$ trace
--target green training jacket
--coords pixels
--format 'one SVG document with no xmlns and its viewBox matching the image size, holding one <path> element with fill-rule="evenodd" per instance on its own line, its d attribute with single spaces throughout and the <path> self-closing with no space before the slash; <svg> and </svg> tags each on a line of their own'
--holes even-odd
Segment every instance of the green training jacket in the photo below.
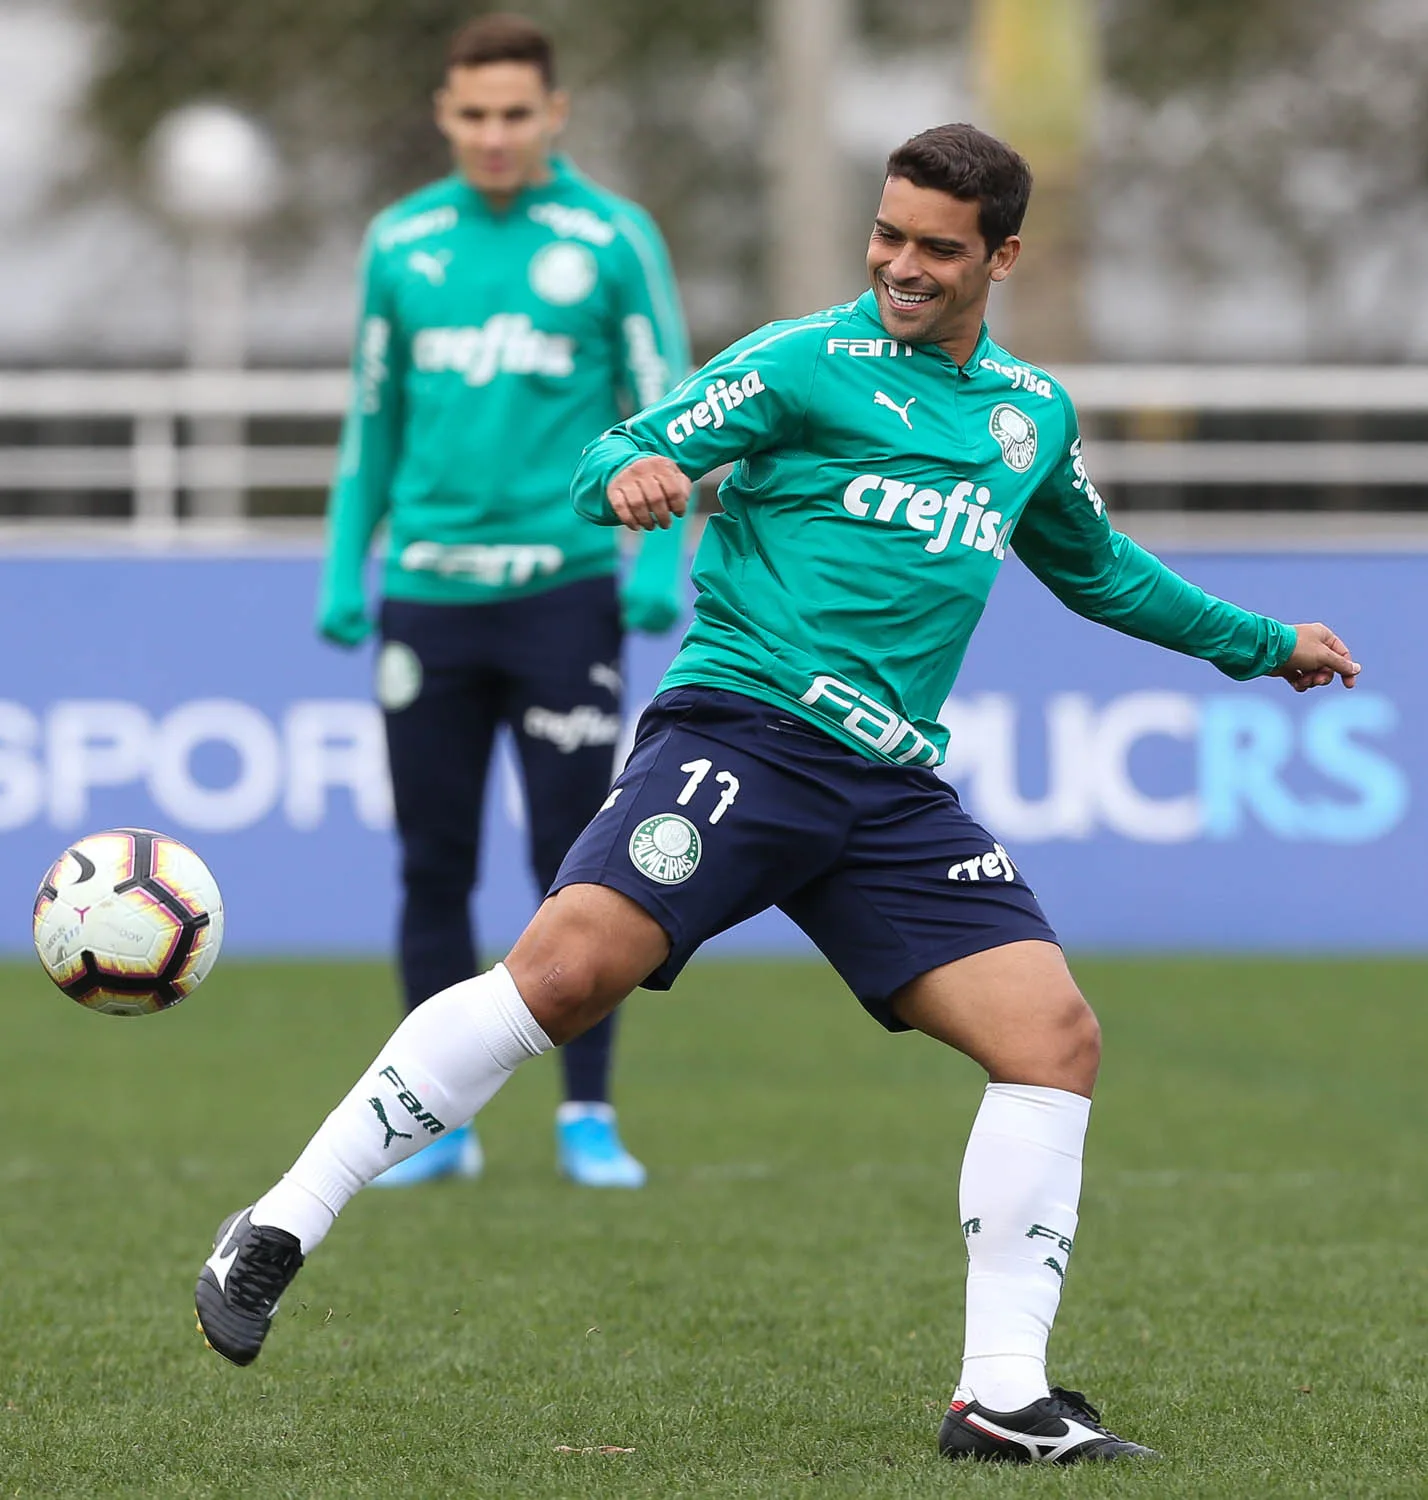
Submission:
<svg viewBox="0 0 1428 1500">
<path fill-rule="evenodd" d="M 432 184 L 377 215 L 365 241 L 352 399 L 329 505 L 329 534 L 319 619 L 325 633 L 357 639 L 367 630 L 363 574 L 374 531 L 385 518 L 388 533 L 382 589 L 388 597 L 434 602 L 487 602 L 529 594 L 616 569 L 616 539 L 571 512 L 568 488 L 584 443 L 628 413 L 658 400 L 688 369 L 687 341 L 668 257 L 659 232 L 644 210 L 591 182 L 561 158 L 553 159 L 551 181 L 526 188 L 500 211 L 457 175 Z M 650 549 L 672 582 L 678 559 L 678 538 L 662 533 Z"/>
<path fill-rule="evenodd" d="M 696 618 L 662 684 L 725 687 L 799 714 L 875 760 L 933 766 L 942 760 L 948 735 L 938 719 L 1008 546 L 1071 610 L 1124 632 L 1210 661 L 1234 679 L 1247 679 L 1278 669 L 1294 650 L 1294 628 L 1207 595 L 1113 528 L 1084 466 L 1073 404 L 1057 381 L 996 346 L 984 328 L 972 356 L 960 367 L 936 345 L 908 345 L 886 334 L 871 290 L 856 302 L 760 329 L 720 354 L 661 401 L 591 443 L 574 478 L 573 500 L 582 515 L 611 523 L 606 485 L 641 455 L 664 454 L 692 478 L 734 462 L 695 558 Z"/>
</svg>

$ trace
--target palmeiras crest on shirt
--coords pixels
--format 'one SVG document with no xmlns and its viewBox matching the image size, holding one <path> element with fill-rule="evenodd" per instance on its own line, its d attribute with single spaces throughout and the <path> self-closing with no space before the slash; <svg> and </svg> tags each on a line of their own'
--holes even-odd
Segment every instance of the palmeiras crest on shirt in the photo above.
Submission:
<svg viewBox="0 0 1428 1500">
<path fill-rule="evenodd" d="M 1004 462 L 1016 473 L 1025 473 L 1034 461 L 1037 445 L 1037 430 L 1031 418 L 1014 406 L 1002 402 L 992 410 L 989 419 L 989 431 L 1000 447 Z"/>
<path fill-rule="evenodd" d="M 532 290 L 545 301 L 556 306 L 569 306 L 581 302 L 590 295 L 598 280 L 598 269 L 594 255 L 585 246 L 566 242 L 558 242 L 546 246 L 533 257 L 529 265 L 528 274 Z"/>
<path fill-rule="evenodd" d="M 689 820 L 675 813 L 664 813 L 645 819 L 634 829 L 629 842 L 629 856 L 633 864 L 646 876 L 659 884 L 673 885 L 685 881 L 698 866 L 702 851 L 702 842 L 699 832 Z"/>
</svg>

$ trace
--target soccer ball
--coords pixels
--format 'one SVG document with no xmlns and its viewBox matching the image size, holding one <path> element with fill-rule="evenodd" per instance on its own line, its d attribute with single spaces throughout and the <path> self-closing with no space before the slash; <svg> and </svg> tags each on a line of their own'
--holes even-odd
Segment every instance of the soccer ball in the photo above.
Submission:
<svg viewBox="0 0 1428 1500">
<path fill-rule="evenodd" d="M 34 902 L 33 935 L 40 962 L 57 987 L 87 1009 L 115 1015 L 142 1015 L 169 1008 L 193 991 L 214 966 L 221 944 L 224 924 L 222 898 L 211 872 L 193 851 L 175 839 L 149 830 L 118 829 L 86 836 L 65 851 L 47 873 Z"/>
</svg>

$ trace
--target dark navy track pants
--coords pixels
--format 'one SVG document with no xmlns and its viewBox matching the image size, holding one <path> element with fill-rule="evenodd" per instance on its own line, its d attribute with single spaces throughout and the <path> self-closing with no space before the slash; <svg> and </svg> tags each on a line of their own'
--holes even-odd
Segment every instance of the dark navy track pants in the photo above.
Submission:
<svg viewBox="0 0 1428 1500">
<path fill-rule="evenodd" d="M 387 598 L 382 604 L 376 692 L 383 708 L 402 859 L 403 898 L 398 939 L 401 975 L 408 1008 L 477 972 L 477 940 L 469 911 L 477 873 L 482 810 L 494 735 L 503 722 L 512 730 L 525 785 L 531 867 L 542 893 L 549 889 L 567 851 L 609 793 L 622 712 L 620 615 L 614 578 L 601 577 L 568 584 L 536 595 L 488 604 L 431 604 Z M 561 1048 L 569 1099 L 606 1100 L 614 1015 Z"/>
</svg>

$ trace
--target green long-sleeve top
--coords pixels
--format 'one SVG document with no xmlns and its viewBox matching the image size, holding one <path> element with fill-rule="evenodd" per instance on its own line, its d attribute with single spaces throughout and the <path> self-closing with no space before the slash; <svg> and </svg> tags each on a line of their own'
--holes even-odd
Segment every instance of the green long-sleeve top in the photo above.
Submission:
<svg viewBox="0 0 1428 1500">
<path fill-rule="evenodd" d="M 572 484 L 575 509 L 592 520 L 613 521 L 605 489 L 616 473 L 641 456 L 663 454 L 694 479 L 723 463 L 734 463 L 695 557 L 696 618 L 662 684 L 725 687 L 797 713 L 873 759 L 929 766 L 941 761 L 948 736 L 938 719 L 1008 546 L 1072 610 L 1115 629 L 1210 661 L 1233 678 L 1246 679 L 1278 669 L 1294 650 L 1294 628 L 1211 597 L 1114 529 L 1084 467 L 1074 407 L 1062 387 L 1044 372 L 1020 362 L 983 334 L 961 367 L 938 347 L 901 343 L 886 334 L 871 291 L 854 303 L 760 329 L 723 352 L 660 401 L 589 445 Z"/>
<path fill-rule="evenodd" d="M 435 602 L 486 602 L 535 592 L 616 569 L 616 538 L 578 518 L 569 507 L 569 483 L 585 442 L 630 412 L 659 399 L 688 369 L 687 341 L 667 254 L 658 230 L 644 210 L 587 180 L 562 158 L 553 159 L 550 180 L 525 188 L 506 207 L 497 209 L 457 175 L 432 184 L 377 215 L 364 242 L 361 312 L 354 353 L 354 391 L 331 495 L 322 611 L 362 611 L 364 564 L 378 523 L 388 523 L 382 590 L 389 597 Z M 646 545 L 640 568 L 658 553 L 673 576 L 678 541 L 663 533 Z"/>
</svg>

